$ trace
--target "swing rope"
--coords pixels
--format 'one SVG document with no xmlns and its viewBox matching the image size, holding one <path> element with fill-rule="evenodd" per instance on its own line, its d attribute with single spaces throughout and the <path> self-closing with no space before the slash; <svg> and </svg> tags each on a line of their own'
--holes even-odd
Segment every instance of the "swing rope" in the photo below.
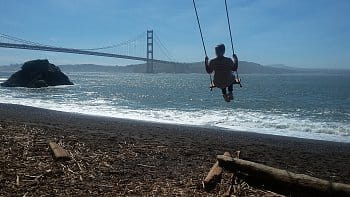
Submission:
<svg viewBox="0 0 350 197">
<path fill-rule="evenodd" d="M 197 9 L 196 5 L 195 0 L 193 0 L 193 4 L 195 11 L 197 22 L 199 29 L 202 43 L 205 54 L 207 57 L 207 53 L 204 41 L 202 30 L 199 18 Z"/>
<path fill-rule="evenodd" d="M 229 14 L 227 2 L 227 0 L 225 0 L 225 5 L 227 20 L 229 32 L 230 36 L 231 46 L 233 54 L 233 55 L 235 54 L 234 50 L 233 41 L 231 27 L 230 19 Z M 236 72 L 237 79 L 240 81 L 239 77 L 238 70 L 234 71 Z M 242 87 L 241 83 L 239 83 L 240 87 Z"/>
<path fill-rule="evenodd" d="M 227 21 L 229 30 L 231 45 L 232 51 L 234 55 L 233 39 L 232 36 L 231 26 L 229 14 L 228 10 L 227 1 L 228 0 L 225 0 L 225 5 L 226 11 Z"/>
<path fill-rule="evenodd" d="M 204 41 L 202 30 L 198 14 L 197 7 L 195 1 L 196 0 L 193 0 L 193 4 L 196 16 L 197 22 L 199 29 L 201 38 L 202 44 L 206 58 L 207 56 L 208 58 L 207 53 Z M 212 90 L 212 86 L 214 85 L 213 82 L 211 74 L 209 74 L 210 78 L 211 92 Z"/>
<path fill-rule="evenodd" d="M 232 35 L 231 26 L 230 17 L 228 13 L 227 2 L 227 0 L 225 0 L 226 15 L 227 21 L 228 29 L 230 33 L 231 46 L 232 50 L 232 54 L 234 55 L 235 53 L 235 49 L 233 47 L 233 42 Z M 239 80 L 239 86 L 242 87 L 241 80 L 239 78 L 238 74 L 238 70 L 236 70 L 237 79 Z M 238 62 L 237 63 L 238 65 Z"/>
</svg>

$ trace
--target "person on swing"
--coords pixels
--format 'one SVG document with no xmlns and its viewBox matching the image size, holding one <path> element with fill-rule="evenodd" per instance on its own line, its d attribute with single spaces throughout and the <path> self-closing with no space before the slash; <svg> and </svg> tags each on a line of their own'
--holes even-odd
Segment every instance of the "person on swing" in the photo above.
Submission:
<svg viewBox="0 0 350 197">
<path fill-rule="evenodd" d="M 222 90 L 223 97 L 226 102 L 230 102 L 233 98 L 233 85 L 235 81 L 235 77 L 233 74 L 234 71 L 237 71 L 238 65 L 238 60 L 237 56 L 233 53 L 233 60 L 224 56 L 225 52 L 225 46 L 224 44 L 220 44 L 215 47 L 216 57 L 217 55 L 217 57 L 209 61 L 209 57 L 205 57 L 205 65 L 207 73 L 210 74 L 214 72 L 214 79 L 213 81 L 214 85 Z M 228 94 L 227 92 L 228 89 Z"/>
</svg>

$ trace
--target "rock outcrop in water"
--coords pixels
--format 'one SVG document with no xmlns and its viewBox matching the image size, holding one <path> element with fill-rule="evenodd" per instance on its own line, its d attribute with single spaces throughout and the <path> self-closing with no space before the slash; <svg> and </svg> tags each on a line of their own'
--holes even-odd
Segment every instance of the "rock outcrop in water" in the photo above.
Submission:
<svg viewBox="0 0 350 197">
<path fill-rule="evenodd" d="M 29 61 L 25 63 L 21 68 L 21 70 L 13 74 L 8 80 L 1 84 L 1 86 L 8 87 L 17 87 L 38 88 L 51 86 L 66 85 L 74 85 L 65 74 L 61 72 L 60 68 L 52 64 L 47 60 L 32 60 L 34 61 Z"/>
</svg>

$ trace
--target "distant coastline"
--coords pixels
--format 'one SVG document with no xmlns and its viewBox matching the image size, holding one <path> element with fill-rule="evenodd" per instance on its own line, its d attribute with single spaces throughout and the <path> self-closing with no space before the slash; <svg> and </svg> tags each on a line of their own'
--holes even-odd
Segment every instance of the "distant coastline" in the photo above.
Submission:
<svg viewBox="0 0 350 197">
<path fill-rule="evenodd" d="M 239 74 L 280 74 L 303 73 L 320 73 L 339 74 L 350 73 L 350 69 L 315 69 L 301 68 L 286 66 L 282 64 L 266 65 L 262 65 L 257 63 L 245 61 L 240 61 L 239 66 Z M 146 73 L 146 64 L 134 64 L 123 66 L 111 66 L 91 64 L 69 64 L 67 65 L 57 65 L 65 72 L 112 72 L 135 73 Z M 202 62 L 194 62 L 192 63 L 178 63 L 168 64 L 154 63 L 154 67 L 155 73 L 170 73 L 179 74 L 194 73 L 198 73 L 205 74 L 204 63 Z M 11 65 L 6 65 L 0 66 L 0 71 L 5 72 L 14 72 L 19 70 L 22 64 L 15 64 Z"/>
</svg>

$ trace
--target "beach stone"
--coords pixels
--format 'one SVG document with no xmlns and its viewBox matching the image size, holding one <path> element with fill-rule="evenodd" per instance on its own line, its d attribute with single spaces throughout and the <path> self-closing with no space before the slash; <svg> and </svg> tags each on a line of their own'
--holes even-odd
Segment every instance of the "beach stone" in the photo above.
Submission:
<svg viewBox="0 0 350 197">
<path fill-rule="evenodd" d="M 66 85 L 74 85 L 66 75 L 61 71 L 59 67 L 58 67 L 53 64 L 49 63 L 49 61 L 45 59 L 46 60 L 35 60 L 29 61 L 24 63 L 20 70 L 13 74 L 8 80 L 1 84 L 1 86 L 8 87 L 20 87 L 35 88 L 39 88 L 51 86 Z"/>
</svg>

